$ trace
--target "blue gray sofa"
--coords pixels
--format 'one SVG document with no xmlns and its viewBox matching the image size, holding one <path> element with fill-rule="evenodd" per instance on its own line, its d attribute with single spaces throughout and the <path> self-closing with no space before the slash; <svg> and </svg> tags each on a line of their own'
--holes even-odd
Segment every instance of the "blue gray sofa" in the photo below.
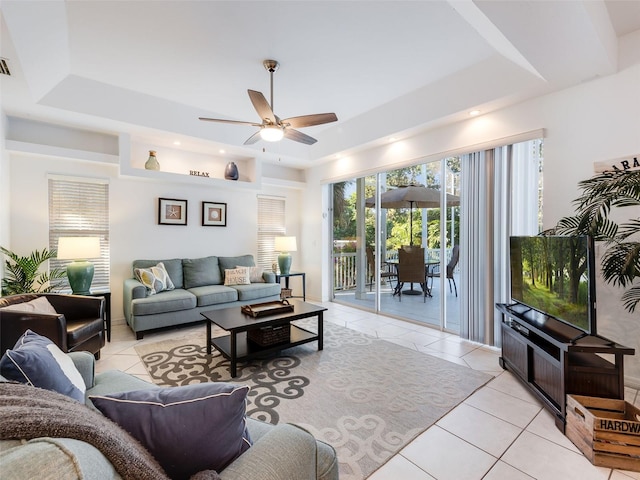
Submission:
<svg viewBox="0 0 640 480">
<path fill-rule="evenodd" d="M 254 444 L 220 473 L 220 480 L 338 480 L 338 465 L 335 451 L 331 446 L 317 440 L 305 430 L 290 424 L 272 425 L 248 418 L 246 426 Z M 0 440 L 0 475 L 3 480 L 20 480 L 28 478 L 77 478 L 109 480 L 121 479 L 114 466 L 100 450 L 86 442 L 70 438 L 35 437 L 31 440 L 11 439 Z M 100 396 L 129 391 L 157 388 L 152 384 L 123 372 L 114 370 L 95 374 L 95 359 L 87 352 L 74 352 L 67 354 L 73 361 L 87 387 L 85 401 L 87 407 L 96 410 L 88 396 Z M 0 413 L 8 407 L 0 405 Z M 0 375 L 0 383 L 4 380 Z"/>
<path fill-rule="evenodd" d="M 280 298 L 280 285 L 275 282 L 275 274 L 271 272 L 263 272 L 249 284 L 233 285 L 225 285 L 225 271 L 239 267 L 256 267 L 253 255 L 222 257 L 212 256 L 194 259 L 134 260 L 132 266 L 132 275 L 136 268 L 150 268 L 162 262 L 175 288 L 152 294 L 136 277 L 124 280 L 123 307 L 126 321 L 138 339 L 143 338 L 144 332 L 160 328 L 202 321 L 201 312 L 217 309 L 276 300 Z"/>
</svg>

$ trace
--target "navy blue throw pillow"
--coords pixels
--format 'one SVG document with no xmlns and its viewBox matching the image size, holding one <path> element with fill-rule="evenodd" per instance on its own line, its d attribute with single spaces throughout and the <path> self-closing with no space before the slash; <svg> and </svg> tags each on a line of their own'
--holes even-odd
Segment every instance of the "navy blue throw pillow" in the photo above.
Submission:
<svg viewBox="0 0 640 480">
<path fill-rule="evenodd" d="M 93 403 L 103 414 L 122 427 L 141 443 L 156 459 L 172 479 L 187 479 L 199 471 L 208 470 L 221 471 L 251 446 L 251 441 L 246 426 L 246 402 L 249 386 L 223 383 L 206 383 L 179 387 L 157 388 L 100 396 L 89 396 Z"/>
</svg>

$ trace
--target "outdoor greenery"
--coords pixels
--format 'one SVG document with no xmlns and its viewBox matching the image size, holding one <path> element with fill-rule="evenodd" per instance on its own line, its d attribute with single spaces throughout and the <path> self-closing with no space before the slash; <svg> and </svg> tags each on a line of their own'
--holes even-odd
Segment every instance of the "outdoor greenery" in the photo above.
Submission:
<svg viewBox="0 0 640 480">
<path fill-rule="evenodd" d="M 66 278 L 66 271 L 61 269 L 53 269 L 49 271 L 40 271 L 42 264 L 52 258 L 56 258 L 57 252 L 54 250 L 49 251 L 45 248 L 41 251 L 36 250 L 28 256 L 21 256 L 3 247 L 0 247 L 0 252 L 6 256 L 4 275 L 2 279 L 2 295 L 9 295 L 23 293 L 44 293 L 49 292 L 58 287 L 61 279 Z"/>
<path fill-rule="evenodd" d="M 632 313 L 640 302 L 640 215 L 635 218 L 631 216 L 628 221 L 619 224 L 611 218 L 613 208 L 627 208 L 631 215 L 640 213 L 640 171 L 618 170 L 618 171 L 602 173 L 579 183 L 582 193 L 574 202 L 577 212 L 575 216 L 565 217 L 559 221 L 556 230 L 563 234 L 590 235 L 598 242 L 604 242 L 607 248 L 601 260 L 601 264 L 604 280 L 608 283 L 625 288 L 629 287 L 622 296 L 621 299 L 626 310 Z"/>
<path fill-rule="evenodd" d="M 427 235 L 425 248 L 435 249 L 440 247 L 440 208 L 425 209 L 413 208 L 413 239 L 410 238 L 410 209 L 405 209 L 384 209 L 387 235 L 386 250 L 395 250 L 404 245 L 422 245 L 422 225 L 425 220 L 427 227 Z M 334 184 L 333 193 L 333 223 L 334 239 L 350 241 L 341 243 L 339 250 L 343 252 L 355 251 L 357 203 L 356 191 L 347 195 L 348 190 L 353 188 L 355 181 L 348 181 Z M 441 189 L 439 171 L 434 172 L 427 163 L 426 169 L 422 164 L 386 172 L 386 187 L 395 187 L 416 184 L 424 184 L 427 188 Z M 370 245 L 375 244 L 375 209 L 365 207 L 365 244 Z M 459 243 L 459 207 L 454 207 L 453 218 L 454 231 L 451 245 Z M 375 196 L 375 176 L 365 177 L 365 199 Z M 447 159 L 447 167 L 453 175 L 460 171 L 460 162 L 458 158 Z M 447 207 L 446 214 L 447 231 L 451 233 L 452 209 Z M 440 163 L 436 161 L 434 165 L 439 168 Z M 423 220 L 423 211 L 428 215 Z"/>
</svg>

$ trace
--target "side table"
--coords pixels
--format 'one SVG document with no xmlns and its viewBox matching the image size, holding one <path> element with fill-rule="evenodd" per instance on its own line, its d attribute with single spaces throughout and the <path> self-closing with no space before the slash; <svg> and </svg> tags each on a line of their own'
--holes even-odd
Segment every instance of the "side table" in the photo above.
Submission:
<svg viewBox="0 0 640 480">
<path fill-rule="evenodd" d="M 287 274 L 281 274 L 276 273 L 276 282 L 280 283 L 282 278 L 286 279 L 285 280 L 285 288 L 289 289 L 289 281 L 290 277 L 298 276 L 302 276 L 302 286 L 303 296 L 291 296 L 291 298 L 302 298 L 306 302 L 306 276 L 305 272 L 291 272 Z"/>
<path fill-rule="evenodd" d="M 96 297 L 100 296 L 104 297 L 105 301 L 105 320 L 104 318 L 106 337 L 108 342 L 112 341 L 111 340 L 111 294 L 110 290 L 94 290 L 96 291 L 91 291 L 90 296 Z"/>
</svg>

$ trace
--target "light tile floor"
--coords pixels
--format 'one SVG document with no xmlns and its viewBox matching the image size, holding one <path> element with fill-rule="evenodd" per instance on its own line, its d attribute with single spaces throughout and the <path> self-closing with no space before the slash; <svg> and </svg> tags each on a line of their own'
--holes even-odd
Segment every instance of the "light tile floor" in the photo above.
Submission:
<svg viewBox="0 0 640 480">
<path fill-rule="evenodd" d="M 556 428 L 552 417 L 532 395 L 507 371 L 503 371 L 498 364 L 499 350 L 463 340 L 456 336 L 426 327 L 363 311 L 334 303 L 324 303 L 328 310 L 325 314 L 325 320 L 474 369 L 486 372 L 496 377 L 468 398 L 413 441 L 371 476 L 369 480 L 480 480 L 572 480 L 640 480 L 640 473 L 615 470 L 593 466 L 565 436 Z M 205 330 L 202 325 L 147 334 L 143 340 L 136 341 L 135 336 L 127 326 L 121 323 L 113 326 L 112 341 L 106 345 L 96 366 L 97 371 L 119 369 L 151 381 L 134 349 L 135 345 L 188 335 L 195 330 Z M 627 388 L 625 394 L 627 401 L 640 407 L 640 395 L 636 389 Z"/>
</svg>

